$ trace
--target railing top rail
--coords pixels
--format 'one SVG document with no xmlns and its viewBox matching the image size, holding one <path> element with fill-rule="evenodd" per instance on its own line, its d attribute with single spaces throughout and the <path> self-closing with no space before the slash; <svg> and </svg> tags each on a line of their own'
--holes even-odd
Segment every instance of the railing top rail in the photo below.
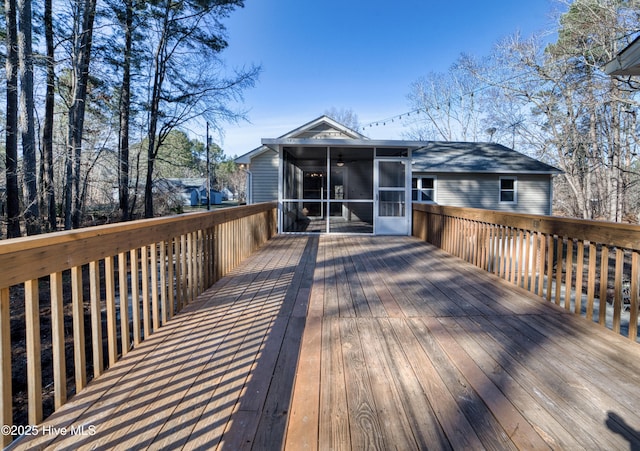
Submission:
<svg viewBox="0 0 640 451">
<path fill-rule="evenodd" d="M 636 250 L 640 250 L 640 225 L 625 224 L 602 221 L 539 215 L 531 215 L 490 210 L 426 204 L 414 204 L 413 208 L 418 211 L 447 216 L 453 216 L 475 221 L 494 224 L 553 235 L 600 243 L 606 245 Z"/>
<path fill-rule="evenodd" d="M 185 233 L 210 227 L 237 219 L 273 209 L 277 204 L 272 202 L 205 212 L 198 212 L 159 218 L 146 219 L 33 236 L 0 241 L 0 287 L 5 287 L 78 266 L 142 246 L 166 240 Z"/>
</svg>

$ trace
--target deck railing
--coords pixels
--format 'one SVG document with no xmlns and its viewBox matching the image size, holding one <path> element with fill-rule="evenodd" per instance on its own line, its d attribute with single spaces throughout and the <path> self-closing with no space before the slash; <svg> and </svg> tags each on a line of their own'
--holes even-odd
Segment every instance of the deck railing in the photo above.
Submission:
<svg viewBox="0 0 640 451">
<path fill-rule="evenodd" d="M 545 216 L 516 214 L 494 211 L 423 204 L 413 206 L 413 235 L 437 246 L 446 251 L 565 308 L 622 334 L 635 342 L 638 338 L 638 293 L 640 238 L 640 226 L 633 225 Z"/>
<path fill-rule="evenodd" d="M 9 444 L 13 435 L 24 433 L 24 424 L 35 425 L 43 420 L 43 388 L 49 412 L 62 406 L 70 393 L 81 391 L 91 377 L 96 377 L 161 327 L 199 294 L 232 269 L 276 233 L 276 204 L 268 203 L 88 228 L 0 242 L 0 360 L 3 366 L 0 381 L 0 423 L 3 427 L 3 445 Z M 17 387 L 12 387 L 12 371 L 16 381 L 26 381 L 28 417 L 20 426 L 12 420 L 26 394 Z M 16 358 L 21 349 L 25 352 Z"/>
</svg>

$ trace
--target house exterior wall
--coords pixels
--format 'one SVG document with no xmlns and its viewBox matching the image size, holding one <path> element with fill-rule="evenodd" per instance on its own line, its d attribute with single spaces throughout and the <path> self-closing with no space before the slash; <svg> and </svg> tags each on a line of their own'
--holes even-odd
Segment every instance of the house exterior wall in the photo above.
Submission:
<svg viewBox="0 0 640 451">
<path fill-rule="evenodd" d="M 276 201 L 278 200 L 278 153 L 271 151 L 267 151 L 257 156 L 251 160 L 250 170 L 252 174 L 252 187 L 253 203 Z"/>
<path fill-rule="evenodd" d="M 551 215 L 551 176 L 547 174 L 508 174 L 432 173 L 413 173 L 413 177 L 436 176 L 436 204 L 472 208 L 478 208 L 527 214 Z M 516 202 L 500 202 L 500 177 L 515 177 L 517 181 L 516 194 L 517 198 Z"/>
</svg>

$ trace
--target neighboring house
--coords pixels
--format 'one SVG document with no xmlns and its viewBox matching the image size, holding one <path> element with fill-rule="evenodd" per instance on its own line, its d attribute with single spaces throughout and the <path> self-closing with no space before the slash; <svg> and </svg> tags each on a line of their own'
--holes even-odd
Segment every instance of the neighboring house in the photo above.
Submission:
<svg viewBox="0 0 640 451">
<path fill-rule="evenodd" d="M 410 234 L 411 202 L 422 202 L 535 214 L 551 214 L 552 177 L 562 171 L 499 144 L 389 140 L 372 140 L 327 117 L 322 116 L 278 138 L 262 140 L 261 146 L 235 160 L 248 174 L 248 203 L 254 203 L 278 200 L 279 207 L 279 225 L 282 232 L 335 232 L 389 234 Z"/>
<path fill-rule="evenodd" d="M 175 203 L 185 206 L 198 206 L 207 204 L 207 197 L 206 178 L 170 178 L 160 180 L 154 184 L 154 190 L 159 193 L 162 193 L 175 199 Z M 222 193 L 214 190 L 210 190 L 210 204 L 220 204 L 222 201 Z"/>
</svg>

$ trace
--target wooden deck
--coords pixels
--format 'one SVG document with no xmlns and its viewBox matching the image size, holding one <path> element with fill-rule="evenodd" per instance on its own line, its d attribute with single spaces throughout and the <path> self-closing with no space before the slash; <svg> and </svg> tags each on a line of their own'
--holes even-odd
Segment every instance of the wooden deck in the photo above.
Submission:
<svg viewBox="0 0 640 451">
<path fill-rule="evenodd" d="M 434 248 L 409 237 L 278 236 L 233 273 L 216 284 L 166 326 L 134 350 L 40 426 L 36 437 L 24 437 L 13 444 L 16 449 L 52 448 L 67 449 L 299 449 L 640 449 L 640 347 Z"/>
</svg>

